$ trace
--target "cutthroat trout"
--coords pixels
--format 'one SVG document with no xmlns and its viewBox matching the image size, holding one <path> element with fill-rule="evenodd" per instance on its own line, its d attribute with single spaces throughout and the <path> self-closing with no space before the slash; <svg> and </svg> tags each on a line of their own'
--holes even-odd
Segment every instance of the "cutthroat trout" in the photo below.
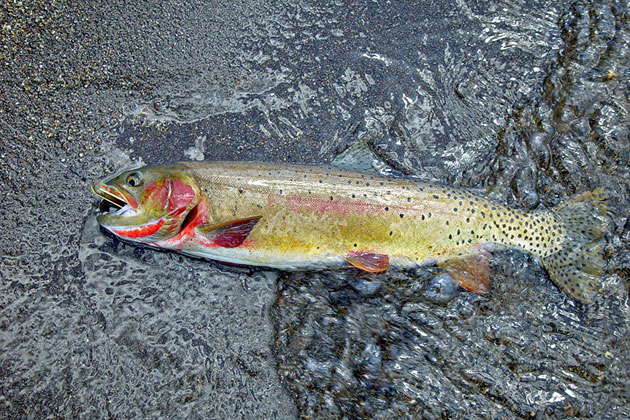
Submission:
<svg viewBox="0 0 630 420">
<path fill-rule="evenodd" d="M 97 220 L 102 227 L 120 238 L 193 256 L 231 263 L 295 270 L 350 266 L 369 272 L 383 272 L 391 265 L 407 267 L 433 262 L 445 269 L 466 289 L 476 292 L 488 292 L 488 251 L 504 248 L 516 248 L 538 257 L 555 284 L 571 297 L 584 302 L 589 301 L 596 289 L 602 266 L 602 238 L 607 225 L 605 200 L 601 191 L 586 192 L 547 211 L 528 212 L 507 207 L 466 190 L 404 178 L 386 177 L 337 168 L 250 162 L 184 162 L 166 166 L 146 167 L 124 172 L 91 188 L 102 200 Z"/>
</svg>

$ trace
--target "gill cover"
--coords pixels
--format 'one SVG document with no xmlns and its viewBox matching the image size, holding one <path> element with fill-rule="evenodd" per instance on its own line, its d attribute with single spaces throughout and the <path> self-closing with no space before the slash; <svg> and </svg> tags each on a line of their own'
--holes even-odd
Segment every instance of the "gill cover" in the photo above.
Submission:
<svg viewBox="0 0 630 420">
<path fill-rule="evenodd" d="M 177 234 L 188 213 L 200 202 L 200 191 L 194 180 L 183 171 L 163 167 L 161 168 L 144 168 L 124 172 L 100 184 L 98 188 L 92 187 L 93 191 L 104 200 L 100 208 L 102 212 L 96 217 L 99 224 L 113 233 L 124 238 L 143 242 L 167 239 Z"/>
</svg>

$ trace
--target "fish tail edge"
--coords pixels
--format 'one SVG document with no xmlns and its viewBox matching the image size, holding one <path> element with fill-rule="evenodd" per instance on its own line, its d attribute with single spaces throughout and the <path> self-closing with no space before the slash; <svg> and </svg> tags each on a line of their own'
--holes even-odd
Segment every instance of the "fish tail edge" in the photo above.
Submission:
<svg viewBox="0 0 630 420">
<path fill-rule="evenodd" d="M 561 248 L 557 251 L 540 259 L 551 279 L 561 290 L 571 297 L 583 303 L 591 302 L 597 290 L 603 267 L 604 236 L 608 228 L 609 218 L 607 212 L 607 195 L 604 189 L 598 189 L 575 196 L 569 200 L 554 207 L 550 210 L 562 223 L 565 233 L 565 237 Z"/>
</svg>

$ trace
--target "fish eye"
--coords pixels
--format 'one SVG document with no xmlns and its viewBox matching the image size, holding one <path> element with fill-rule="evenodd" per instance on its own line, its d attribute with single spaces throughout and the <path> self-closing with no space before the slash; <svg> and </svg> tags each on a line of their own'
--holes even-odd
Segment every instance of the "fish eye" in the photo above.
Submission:
<svg viewBox="0 0 630 420">
<path fill-rule="evenodd" d="M 140 186 L 143 182 L 143 178 L 141 173 L 139 172 L 135 172 L 127 176 L 126 181 L 127 184 L 132 187 L 136 187 Z"/>
</svg>

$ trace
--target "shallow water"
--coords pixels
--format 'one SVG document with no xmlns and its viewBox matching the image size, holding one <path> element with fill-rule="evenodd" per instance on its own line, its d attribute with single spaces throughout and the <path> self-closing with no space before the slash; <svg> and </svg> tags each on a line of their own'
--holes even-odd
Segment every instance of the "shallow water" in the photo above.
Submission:
<svg viewBox="0 0 630 420">
<path fill-rule="evenodd" d="M 533 2 L 517 1 L 420 3 L 394 2 L 259 3 L 254 1 L 224 4 L 162 2 L 156 6 L 117 6 L 52 4 L 2 5 L 6 86 L 0 91 L 1 179 L 0 407 L 4 417 L 83 416 L 95 417 L 332 418 L 429 418 L 630 417 L 630 367 L 628 286 L 630 227 L 628 11 L 625 4 L 609 1 Z M 492 263 L 493 290 L 486 296 L 460 291 L 432 268 L 365 276 L 352 271 L 333 273 L 283 273 L 271 270 L 238 269 L 123 244 L 99 232 L 87 183 L 121 168 L 182 159 L 251 159 L 325 163 L 358 140 L 366 141 L 379 158 L 400 172 L 430 180 L 470 187 L 497 200 L 528 209 L 551 207 L 575 193 L 603 187 L 610 191 L 611 221 L 601 293 L 594 304 L 582 307 L 561 294 L 534 259 L 515 251 L 495 253 Z"/>
</svg>

